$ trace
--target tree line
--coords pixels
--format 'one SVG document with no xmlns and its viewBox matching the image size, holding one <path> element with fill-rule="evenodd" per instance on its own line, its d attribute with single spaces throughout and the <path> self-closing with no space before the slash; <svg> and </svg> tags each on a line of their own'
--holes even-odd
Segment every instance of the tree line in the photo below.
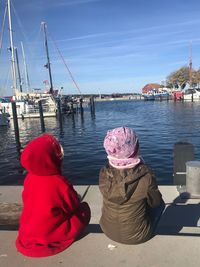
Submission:
<svg viewBox="0 0 200 267">
<path fill-rule="evenodd" d="M 185 66 L 171 73 L 166 79 L 166 86 L 170 88 L 174 88 L 183 90 L 186 86 L 188 84 L 190 88 L 194 88 L 198 87 L 199 89 L 200 81 L 200 69 L 196 70 L 192 68 Z"/>
</svg>

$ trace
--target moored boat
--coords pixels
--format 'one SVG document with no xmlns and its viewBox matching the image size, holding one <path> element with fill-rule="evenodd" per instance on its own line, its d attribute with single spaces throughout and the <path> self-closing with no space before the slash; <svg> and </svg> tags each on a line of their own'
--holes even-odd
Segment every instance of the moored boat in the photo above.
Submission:
<svg viewBox="0 0 200 267">
<path fill-rule="evenodd" d="M 144 98 L 144 100 L 154 101 L 155 100 L 160 100 L 158 101 L 166 100 L 170 100 L 171 98 L 171 94 L 168 92 L 162 91 L 152 90 L 145 94 L 142 94 Z"/>
<path fill-rule="evenodd" d="M 39 106 L 39 101 L 41 101 L 43 110 L 43 116 L 46 117 L 56 117 L 57 107 L 56 101 L 52 95 L 48 93 L 18 93 L 17 95 L 13 96 L 11 100 L 9 101 L 1 101 L 0 106 L 3 109 L 9 114 L 11 118 L 13 117 L 12 110 L 12 102 L 15 101 L 16 103 L 17 118 L 36 118 L 40 117 Z"/>
<path fill-rule="evenodd" d="M 187 101 L 200 101 L 200 89 L 187 89 L 184 93 L 184 100 Z"/>
</svg>

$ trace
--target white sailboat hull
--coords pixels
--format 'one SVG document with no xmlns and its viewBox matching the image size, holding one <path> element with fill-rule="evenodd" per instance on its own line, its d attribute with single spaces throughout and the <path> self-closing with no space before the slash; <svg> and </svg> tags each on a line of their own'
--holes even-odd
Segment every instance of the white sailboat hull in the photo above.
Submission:
<svg viewBox="0 0 200 267">
<path fill-rule="evenodd" d="M 187 101 L 200 101 L 200 92 L 196 90 L 195 89 L 193 93 L 190 93 L 184 94 L 184 100 Z"/>
<path fill-rule="evenodd" d="M 57 113 L 57 106 L 56 102 L 53 97 L 49 94 L 28 94 L 22 93 L 20 98 L 19 95 L 15 97 L 17 114 L 17 117 L 22 119 L 27 118 L 39 118 L 40 116 L 39 107 L 39 103 L 37 102 L 41 101 L 42 102 L 43 114 L 44 117 L 55 117 Z M 1 108 L 10 115 L 11 119 L 13 117 L 12 108 L 12 102 L 8 102 L 4 103 L 0 103 Z"/>
</svg>

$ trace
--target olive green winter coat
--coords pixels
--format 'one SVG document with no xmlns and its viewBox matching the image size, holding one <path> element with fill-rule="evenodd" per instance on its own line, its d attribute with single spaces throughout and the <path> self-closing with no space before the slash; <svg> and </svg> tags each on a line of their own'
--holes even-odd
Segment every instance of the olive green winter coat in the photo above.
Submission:
<svg viewBox="0 0 200 267">
<path fill-rule="evenodd" d="M 148 215 L 148 211 L 149 207 L 153 208 L 159 206 L 162 200 L 161 192 L 159 192 L 153 172 L 143 163 L 135 167 L 130 169 L 119 170 L 109 165 L 107 165 L 101 169 L 100 173 L 99 186 L 101 192 L 103 196 L 103 200 L 102 215 L 100 221 L 100 225 L 104 233 L 111 239 L 117 242 L 128 244 L 136 244 L 144 242 L 151 238 L 152 232 L 152 227 L 150 218 Z"/>
</svg>

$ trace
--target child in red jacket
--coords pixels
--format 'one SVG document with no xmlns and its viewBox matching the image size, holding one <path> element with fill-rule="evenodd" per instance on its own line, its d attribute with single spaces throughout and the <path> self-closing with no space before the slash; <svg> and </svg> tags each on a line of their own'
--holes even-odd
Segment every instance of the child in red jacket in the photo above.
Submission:
<svg viewBox="0 0 200 267">
<path fill-rule="evenodd" d="M 28 172 L 24 182 L 24 189 L 22 194 L 23 204 L 24 205 L 20 219 L 20 224 L 18 236 L 16 242 L 16 246 L 18 251 L 27 256 L 34 257 L 43 257 L 53 255 L 62 251 L 72 244 L 83 231 L 88 224 L 90 219 L 90 208 L 86 202 L 81 202 L 76 192 L 73 187 L 66 178 L 61 175 L 61 165 L 63 157 L 63 150 L 56 138 L 49 134 L 45 134 L 32 140 L 24 149 L 21 156 L 21 164 Z"/>
</svg>

